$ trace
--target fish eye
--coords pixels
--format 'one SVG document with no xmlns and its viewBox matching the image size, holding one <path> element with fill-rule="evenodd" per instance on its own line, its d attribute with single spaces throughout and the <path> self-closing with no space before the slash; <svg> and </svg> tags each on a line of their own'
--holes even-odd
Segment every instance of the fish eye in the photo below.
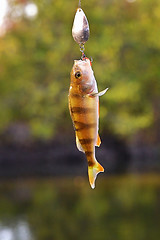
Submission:
<svg viewBox="0 0 160 240">
<path fill-rule="evenodd" d="M 75 76 L 77 79 L 81 77 L 81 72 L 79 71 L 78 70 L 75 74 Z"/>
</svg>

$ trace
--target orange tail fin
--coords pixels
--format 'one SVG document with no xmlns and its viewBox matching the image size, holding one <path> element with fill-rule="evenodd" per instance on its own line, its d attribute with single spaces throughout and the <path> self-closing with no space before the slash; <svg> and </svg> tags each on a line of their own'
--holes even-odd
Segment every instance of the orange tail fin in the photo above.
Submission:
<svg viewBox="0 0 160 240">
<path fill-rule="evenodd" d="M 98 173 L 103 172 L 104 172 L 104 168 L 95 160 L 95 164 L 92 166 L 88 166 L 88 171 L 89 181 L 92 188 L 93 190 L 95 187 L 95 181 Z"/>
</svg>

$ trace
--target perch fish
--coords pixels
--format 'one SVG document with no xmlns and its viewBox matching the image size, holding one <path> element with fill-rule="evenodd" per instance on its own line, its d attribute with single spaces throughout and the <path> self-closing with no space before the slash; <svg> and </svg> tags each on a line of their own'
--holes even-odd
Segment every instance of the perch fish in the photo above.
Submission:
<svg viewBox="0 0 160 240">
<path fill-rule="evenodd" d="M 96 177 L 99 172 L 104 172 L 104 168 L 98 163 L 95 157 L 95 146 L 100 146 L 101 141 L 98 133 L 99 117 L 99 96 L 102 96 L 109 89 L 107 88 L 103 91 L 98 93 L 97 85 L 91 65 L 90 59 L 86 58 L 82 60 L 74 60 L 74 64 L 71 73 L 71 80 L 68 98 L 69 98 L 69 108 L 75 131 L 77 148 L 81 151 L 85 153 L 88 163 L 88 171 L 89 181 L 92 188 L 95 188 L 95 181 Z"/>
</svg>

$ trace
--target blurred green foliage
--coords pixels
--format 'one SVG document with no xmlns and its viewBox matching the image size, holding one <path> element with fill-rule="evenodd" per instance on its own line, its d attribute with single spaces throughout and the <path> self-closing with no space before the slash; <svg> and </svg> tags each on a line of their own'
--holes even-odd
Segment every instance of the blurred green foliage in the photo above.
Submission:
<svg viewBox="0 0 160 240">
<path fill-rule="evenodd" d="M 85 239 L 102 240 L 106 239 L 115 240 L 144 240 L 149 239 L 156 240 L 160 238 L 160 230 L 159 226 L 160 216 L 160 200 L 159 202 L 160 184 L 159 177 L 155 175 L 145 175 L 140 177 L 132 176 L 106 178 L 102 177 L 95 190 L 89 189 L 88 180 L 80 177 L 72 179 L 66 179 L 18 181 L 10 183 L 4 182 L 0 184 L 0 223 L 13 226 L 16 220 L 24 219 L 29 223 L 33 236 L 33 240 L 52 240 L 56 239 L 61 240 L 78 240 Z"/>
<path fill-rule="evenodd" d="M 23 14 L 26 4 L 30 1 L 20 1 L 10 1 L 10 9 L 7 22 L 9 29 L 5 35 L 0 37 L 0 108 L 1 112 L 0 123 L 0 128 L 1 134 L 12 122 L 17 123 L 22 122 L 30 126 L 31 132 L 34 137 L 46 138 L 50 138 L 58 132 L 68 132 L 72 126 L 68 110 L 67 97 L 70 79 L 70 73 L 74 59 L 79 59 L 80 55 L 79 48 L 72 38 L 71 34 L 71 30 L 75 12 L 78 2 L 74 0 L 67 1 L 61 0 L 56 1 L 52 0 L 36 0 L 32 1 L 38 6 L 38 13 L 36 17 L 30 18 Z M 110 90 L 100 99 L 100 116 L 101 130 L 106 131 L 109 129 L 114 133 L 130 137 L 142 129 L 147 129 L 154 134 L 157 130 L 159 124 L 160 86 L 158 80 L 160 77 L 160 36 L 159 32 L 160 10 L 160 1 L 154 0 L 140 0 L 132 2 L 125 0 L 92 0 L 88 1 L 82 1 L 82 7 L 88 17 L 91 33 L 89 41 L 86 43 L 85 50 L 86 55 L 93 58 L 93 69 L 98 83 L 99 91 L 109 86 Z"/>
</svg>

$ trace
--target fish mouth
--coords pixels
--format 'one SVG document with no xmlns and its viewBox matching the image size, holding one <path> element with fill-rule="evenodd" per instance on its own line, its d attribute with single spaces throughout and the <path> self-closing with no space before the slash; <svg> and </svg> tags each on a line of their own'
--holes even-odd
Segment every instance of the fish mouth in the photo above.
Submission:
<svg viewBox="0 0 160 240">
<path fill-rule="evenodd" d="M 74 63 L 81 63 L 79 64 L 84 63 L 82 64 L 86 63 L 90 63 L 90 60 L 87 58 L 83 59 L 85 60 L 80 59 L 78 60 L 74 60 Z"/>
<path fill-rule="evenodd" d="M 90 67 L 90 60 L 88 59 L 83 60 L 79 59 L 81 60 L 74 60 L 74 66 L 77 67 L 81 68 L 86 67 Z"/>
</svg>

